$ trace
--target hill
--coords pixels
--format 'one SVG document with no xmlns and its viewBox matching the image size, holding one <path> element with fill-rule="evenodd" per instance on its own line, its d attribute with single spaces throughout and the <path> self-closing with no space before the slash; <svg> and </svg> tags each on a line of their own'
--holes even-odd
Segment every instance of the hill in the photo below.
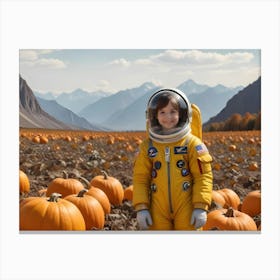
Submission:
<svg viewBox="0 0 280 280">
<path fill-rule="evenodd" d="M 42 109 L 37 100 L 31 89 L 28 85 L 26 81 L 20 76 L 19 81 L 19 93 L 20 97 L 19 104 L 19 121 L 20 127 L 27 128 L 37 128 L 60 129 L 77 129 L 77 127 L 70 125 L 68 125 L 58 120 L 50 115 Z"/>
<path fill-rule="evenodd" d="M 237 113 L 243 115 L 248 112 L 248 113 L 255 114 L 259 113 L 261 110 L 261 76 L 257 80 L 250 84 L 234 96 L 227 102 L 225 107 L 215 116 L 209 119 L 210 120 L 203 125 L 206 126 L 212 123 L 223 122 L 228 119 L 232 115 Z"/>
</svg>

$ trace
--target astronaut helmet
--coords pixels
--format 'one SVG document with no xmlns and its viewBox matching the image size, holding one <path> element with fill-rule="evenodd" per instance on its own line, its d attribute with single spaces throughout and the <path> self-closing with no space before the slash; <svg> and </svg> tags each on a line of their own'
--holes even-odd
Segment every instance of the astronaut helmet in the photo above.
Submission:
<svg viewBox="0 0 280 280">
<path fill-rule="evenodd" d="M 191 105 L 185 94 L 181 90 L 175 89 L 163 88 L 154 93 L 150 98 L 147 105 L 146 115 L 147 127 L 147 131 L 151 139 L 157 142 L 164 143 L 168 143 L 175 142 L 179 140 L 183 137 L 187 135 L 191 130 L 191 124 L 192 112 Z"/>
</svg>

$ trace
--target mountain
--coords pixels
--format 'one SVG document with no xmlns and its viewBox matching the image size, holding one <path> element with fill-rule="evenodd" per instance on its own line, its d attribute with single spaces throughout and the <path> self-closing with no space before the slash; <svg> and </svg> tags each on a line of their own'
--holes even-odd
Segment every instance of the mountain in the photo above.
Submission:
<svg viewBox="0 0 280 280">
<path fill-rule="evenodd" d="M 20 75 L 19 84 L 19 93 L 20 97 L 19 108 L 19 121 L 20 127 L 29 128 L 38 128 L 59 129 L 78 129 L 74 126 L 68 125 L 56 119 L 44 111 L 39 104 L 33 92 L 24 79 Z"/>
<path fill-rule="evenodd" d="M 99 127 L 101 126 L 95 126 L 87 121 L 86 119 L 80 117 L 67 108 L 65 108 L 59 104 L 54 100 L 46 100 L 39 97 L 37 97 L 37 99 L 42 109 L 57 119 L 67 124 L 76 126 L 82 129 L 89 130 L 96 130 L 94 131 L 107 130 L 104 128 Z"/>
<path fill-rule="evenodd" d="M 135 100 L 135 101 L 128 106 L 122 110 L 120 110 L 115 113 L 103 123 L 102 124 L 112 129 L 119 130 L 145 130 L 146 117 L 145 114 L 146 108 L 148 101 L 152 94 L 156 92 L 159 88 L 160 87 L 156 87 L 147 91 L 144 95 Z"/>
<path fill-rule="evenodd" d="M 56 99 L 57 102 L 61 105 L 69 109 L 75 113 L 78 114 L 84 108 L 90 104 L 94 103 L 100 99 L 109 95 L 110 94 L 102 91 L 94 92 L 90 93 L 81 89 L 76 89 L 76 90 L 70 93 L 63 93 L 59 95 Z"/>
<path fill-rule="evenodd" d="M 210 87 L 206 85 L 202 85 L 198 84 L 191 79 L 189 79 L 178 86 L 177 88 L 185 93 L 186 96 L 188 96 L 192 94 L 196 94 L 201 93 L 203 92 L 209 88 Z"/>
<path fill-rule="evenodd" d="M 208 87 L 205 91 L 198 93 L 192 94 L 188 96 L 190 102 L 196 104 L 200 109 L 203 123 L 204 123 L 209 120 L 209 118 L 216 114 L 225 106 L 227 101 L 244 87 L 241 87 L 229 88 L 222 85 L 218 85 L 214 87 Z"/>
<path fill-rule="evenodd" d="M 205 125 L 216 122 L 220 122 L 224 121 L 229 118 L 232 114 L 237 113 L 243 116 L 246 112 L 253 113 L 259 113 L 261 110 L 261 76 L 257 80 L 250 84 L 235 95 L 226 103 L 226 105 L 218 114 L 211 118 L 209 120 Z"/>
<path fill-rule="evenodd" d="M 55 100 L 57 96 L 53 93 L 52 92 L 42 93 L 34 91 L 35 92 L 33 92 L 36 97 L 40 97 L 41 99 L 50 100 Z"/>
<path fill-rule="evenodd" d="M 149 91 L 156 87 L 153 83 L 146 82 L 139 87 L 120 91 L 114 94 L 107 97 L 101 99 L 94 103 L 89 105 L 82 110 L 79 115 L 85 118 L 89 121 L 93 123 L 108 124 L 110 124 L 110 120 L 112 116 L 118 112 L 122 111 L 139 98 L 146 94 Z"/>
<path fill-rule="evenodd" d="M 34 92 L 36 96 L 46 100 L 55 100 L 57 103 L 66 108 L 77 114 L 86 106 L 95 102 L 101 98 L 105 97 L 109 95 L 109 93 L 101 91 L 93 92 L 88 92 L 84 90 L 80 89 L 77 89 L 69 93 L 62 93 L 58 95 L 56 95 L 50 92 L 43 94 L 38 92 Z"/>
</svg>

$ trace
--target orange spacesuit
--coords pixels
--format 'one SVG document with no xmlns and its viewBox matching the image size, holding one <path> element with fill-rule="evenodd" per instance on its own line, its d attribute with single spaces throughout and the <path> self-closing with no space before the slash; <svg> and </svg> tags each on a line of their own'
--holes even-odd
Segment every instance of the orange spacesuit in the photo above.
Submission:
<svg viewBox="0 0 280 280">
<path fill-rule="evenodd" d="M 208 208 L 211 202 L 212 184 L 212 175 L 211 164 L 212 158 L 203 142 L 191 133 L 192 110 L 189 102 L 185 95 L 180 91 L 176 89 L 162 89 L 155 93 L 149 100 L 147 110 L 147 119 L 148 123 L 147 130 L 149 137 L 141 144 L 139 153 L 135 161 L 133 176 L 134 193 L 133 196 L 133 204 L 137 213 L 137 219 L 140 225 L 140 229 L 161 230 L 191 230 L 200 229 L 206 221 Z M 168 98 L 174 99 L 172 105 L 168 99 L 158 110 L 158 104 L 162 102 L 161 97 L 164 94 L 170 96 Z M 166 126 L 166 130 L 160 128 L 161 125 Z M 171 126 L 177 121 L 175 128 Z"/>
</svg>

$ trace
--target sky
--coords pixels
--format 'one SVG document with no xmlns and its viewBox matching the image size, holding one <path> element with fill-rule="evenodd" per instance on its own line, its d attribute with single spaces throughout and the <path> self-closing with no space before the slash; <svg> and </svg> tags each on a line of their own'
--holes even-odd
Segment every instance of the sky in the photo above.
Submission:
<svg viewBox="0 0 280 280">
<path fill-rule="evenodd" d="M 44 93 L 51 92 L 55 94 L 68 93 L 79 88 L 89 92 L 102 91 L 114 93 L 118 91 L 139 86 L 146 82 L 152 82 L 157 85 L 168 87 L 176 87 L 190 78 L 198 83 L 213 86 L 220 84 L 230 87 L 241 86 L 246 86 L 254 81 L 261 75 L 261 50 L 257 49 L 19 49 L 19 71 L 23 79 L 25 79 L 33 91 Z"/>
</svg>

